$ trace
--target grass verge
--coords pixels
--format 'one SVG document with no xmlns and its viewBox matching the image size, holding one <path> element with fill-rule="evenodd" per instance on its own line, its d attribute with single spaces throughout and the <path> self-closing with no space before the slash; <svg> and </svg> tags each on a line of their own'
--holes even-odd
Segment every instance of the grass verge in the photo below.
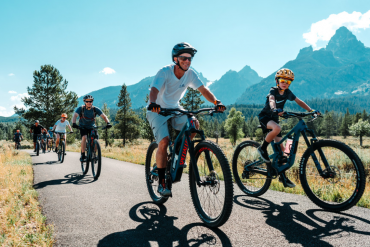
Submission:
<svg viewBox="0 0 370 247">
<path fill-rule="evenodd" d="M 31 156 L 24 152 L 15 151 L 13 145 L 0 140 L 0 246 L 52 246 L 54 242 L 53 237 L 53 227 L 46 224 L 46 218 L 42 215 L 38 200 L 38 193 L 33 187 L 33 173 Z"/>
</svg>

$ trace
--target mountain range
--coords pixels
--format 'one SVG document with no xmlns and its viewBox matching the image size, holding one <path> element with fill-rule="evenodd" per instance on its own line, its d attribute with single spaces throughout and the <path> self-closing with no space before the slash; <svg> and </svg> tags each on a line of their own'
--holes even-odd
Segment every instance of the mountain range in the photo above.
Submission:
<svg viewBox="0 0 370 247">
<path fill-rule="evenodd" d="M 318 50 L 313 50 L 312 46 L 301 49 L 295 60 L 287 62 L 282 68 L 290 68 L 295 74 L 295 79 L 289 88 L 300 98 L 305 100 L 316 98 L 329 98 L 353 96 L 368 95 L 370 90 L 370 48 L 365 47 L 346 27 L 340 27 L 330 41 L 326 47 Z M 240 97 L 235 101 L 240 104 L 264 103 L 271 86 L 276 86 L 274 78 L 276 71 L 259 83 L 248 87 Z"/>
</svg>

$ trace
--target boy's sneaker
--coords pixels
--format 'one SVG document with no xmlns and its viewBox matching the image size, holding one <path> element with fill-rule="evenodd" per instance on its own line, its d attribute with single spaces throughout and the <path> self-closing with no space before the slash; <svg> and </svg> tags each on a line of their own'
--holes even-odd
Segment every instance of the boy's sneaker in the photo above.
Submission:
<svg viewBox="0 0 370 247">
<path fill-rule="evenodd" d="M 161 183 L 158 187 L 158 193 L 162 196 L 167 197 L 172 196 L 172 194 L 171 190 L 168 189 L 162 186 L 162 185 Z"/>
<path fill-rule="evenodd" d="M 289 178 L 285 177 L 286 187 L 293 188 L 296 186 Z M 281 174 L 279 177 L 279 182 L 283 183 L 283 177 Z"/>
<path fill-rule="evenodd" d="M 260 148 L 259 146 L 257 150 L 260 156 L 265 162 L 270 163 L 270 159 L 268 154 L 266 150 L 262 150 L 261 146 Z"/>
</svg>

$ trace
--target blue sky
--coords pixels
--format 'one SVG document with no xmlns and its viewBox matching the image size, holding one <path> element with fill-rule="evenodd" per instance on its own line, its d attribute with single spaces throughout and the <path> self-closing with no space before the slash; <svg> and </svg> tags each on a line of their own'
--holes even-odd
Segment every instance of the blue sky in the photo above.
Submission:
<svg viewBox="0 0 370 247">
<path fill-rule="evenodd" d="M 133 1 L 80 1 L 22 1 L 0 1 L 0 116 L 13 115 L 12 106 L 21 104 L 20 99 L 27 91 L 27 86 L 33 86 L 33 70 L 39 70 L 41 65 L 51 64 L 57 68 L 69 83 L 68 89 L 80 95 L 111 85 L 134 84 L 145 77 L 155 75 L 160 68 L 171 63 L 171 49 L 177 42 L 187 41 L 199 50 L 191 65 L 210 80 L 217 80 L 228 70 L 240 70 L 246 65 L 250 65 L 260 75 L 265 77 L 277 70 L 288 61 L 294 59 L 301 48 L 312 45 L 316 48 L 324 47 L 335 29 L 342 25 L 347 25 L 366 46 L 370 48 L 370 7 L 368 1 L 327 0 L 323 1 L 249 1 L 245 0 L 211 1 L 160 1 L 139 0 Z"/>
</svg>

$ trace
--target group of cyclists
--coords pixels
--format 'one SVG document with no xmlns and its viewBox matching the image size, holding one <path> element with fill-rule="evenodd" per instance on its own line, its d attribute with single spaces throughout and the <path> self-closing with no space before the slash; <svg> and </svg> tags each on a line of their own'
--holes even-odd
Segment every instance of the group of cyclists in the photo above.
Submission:
<svg viewBox="0 0 370 247">
<path fill-rule="evenodd" d="M 198 91 L 210 102 L 215 105 L 217 111 L 224 112 L 226 108 L 207 87 L 205 87 L 199 77 L 190 66 L 195 54 L 198 53 L 196 49 L 188 43 L 182 42 L 175 45 L 172 50 L 172 60 L 174 64 L 168 65 L 159 70 L 151 84 L 146 116 L 152 129 L 155 139 L 158 144 L 156 159 L 160 184 L 157 192 L 164 196 L 171 196 L 171 190 L 166 188 L 165 177 L 165 173 L 167 162 L 167 150 L 169 143 L 169 136 L 168 127 L 166 123 L 169 118 L 158 114 L 162 108 L 182 108 L 179 104 L 185 93 L 188 87 Z M 279 125 L 279 117 L 284 113 L 283 109 L 287 100 L 294 101 L 304 109 L 310 112 L 315 112 L 320 116 L 320 112 L 310 108 L 307 104 L 294 95 L 289 87 L 294 80 L 294 73 L 289 69 L 284 68 L 277 71 L 275 78 L 276 86 L 271 88 L 266 98 L 265 106 L 259 114 L 259 119 L 262 129 L 266 136 L 262 145 L 258 149 L 258 153 L 267 164 L 271 164 L 267 150 L 268 145 L 273 141 L 278 142 L 281 140 L 281 128 Z M 49 131 L 36 120 L 30 131 L 33 135 L 34 151 L 36 151 L 36 147 L 37 135 L 42 134 L 43 136 L 42 140 L 47 139 L 50 145 L 55 141 L 55 153 L 60 141 L 60 133 L 64 133 L 66 139 L 66 128 L 73 132 L 72 128 L 79 128 L 81 137 L 81 154 L 80 161 L 83 162 L 86 158 L 86 140 L 88 131 L 95 126 L 95 120 L 96 116 L 100 116 L 106 123 L 108 128 L 112 127 L 107 116 L 102 112 L 100 108 L 93 106 L 94 97 L 90 94 L 83 97 L 84 105 L 76 109 L 72 119 L 72 127 L 67 119 L 67 114 L 63 113 L 61 117 Z M 172 118 L 172 127 L 177 130 L 181 130 L 187 120 L 186 116 Z M 21 141 L 23 137 L 19 130 L 14 135 L 15 145 Z M 287 186 L 290 187 L 295 187 L 294 183 L 285 177 Z M 199 129 L 199 121 L 194 117 L 196 129 Z M 75 123 L 79 116 L 79 126 Z M 283 182 L 280 176 L 280 182 Z M 53 135 L 56 130 L 57 134 Z M 287 159 L 284 155 L 283 159 Z"/>
</svg>

